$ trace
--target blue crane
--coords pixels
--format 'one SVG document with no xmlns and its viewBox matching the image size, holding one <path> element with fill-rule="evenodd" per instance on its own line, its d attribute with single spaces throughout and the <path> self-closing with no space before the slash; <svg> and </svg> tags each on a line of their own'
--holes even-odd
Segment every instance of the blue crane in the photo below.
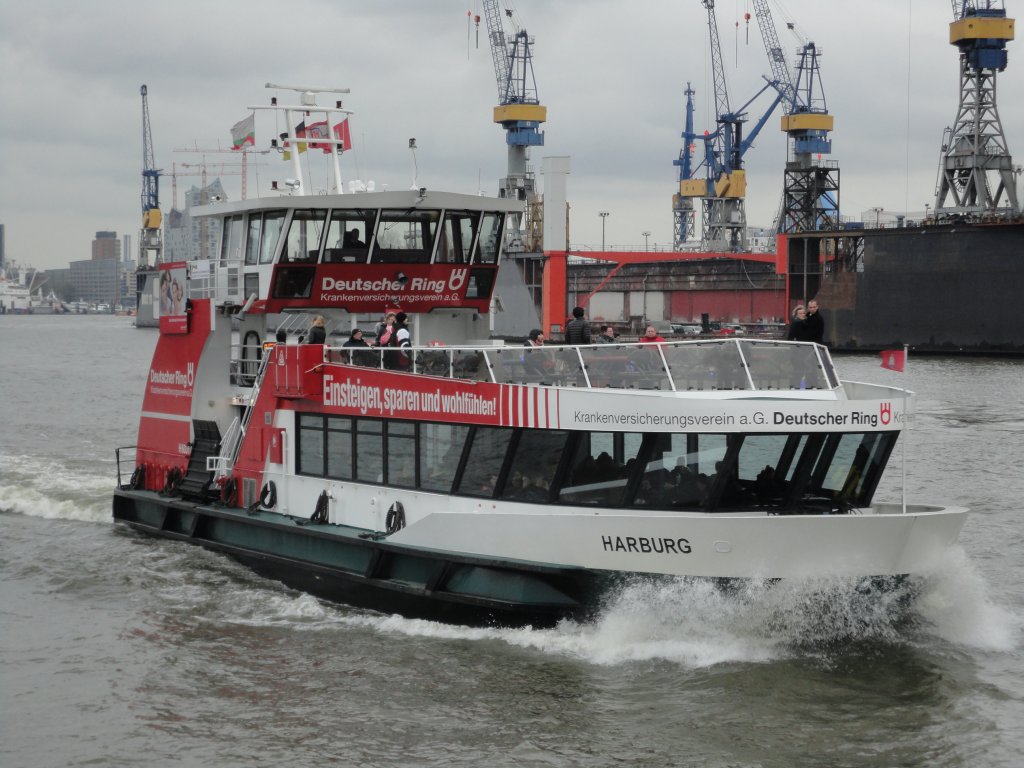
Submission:
<svg viewBox="0 0 1024 768">
<path fill-rule="evenodd" d="M 949 41 L 959 49 L 960 69 L 960 95 L 957 113 L 953 126 L 944 130 L 934 211 L 937 219 L 958 217 L 983 218 L 991 216 L 1012 217 L 1021 214 L 1013 163 L 999 117 L 996 98 L 996 75 L 1008 65 L 1006 44 L 1014 38 L 1014 19 L 1006 17 L 1006 11 L 1001 0 L 952 0 L 954 20 L 950 25 Z"/>
<path fill-rule="evenodd" d="M 783 99 L 784 93 L 777 80 L 765 78 L 766 84 L 739 109 L 734 110 L 730 107 L 716 17 L 714 0 L 700 0 L 707 11 L 715 96 L 717 129 L 712 133 L 704 132 L 704 159 L 700 165 L 706 170 L 706 179 L 680 180 L 680 198 L 702 198 L 702 248 L 736 251 L 746 249 L 746 228 L 745 205 L 746 182 L 743 158 L 775 109 Z M 768 89 L 775 90 L 775 98 L 747 135 L 743 137 L 743 125 L 747 120 L 747 109 Z"/>
<path fill-rule="evenodd" d="M 500 181 L 499 196 L 532 202 L 535 191 L 535 179 L 528 167 L 528 151 L 531 146 L 544 146 L 544 133 L 539 128 L 546 120 L 546 107 L 539 103 L 532 61 L 533 40 L 525 30 L 511 21 L 513 29 L 510 35 L 506 35 L 502 12 L 498 0 L 484 0 L 483 7 L 496 77 L 499 105 L 494 108 L 493 120 L 505 129 L 508 152 L 507 176 Z M 520 251 L 521 247 L 513 234 L 510 249 Z M 529 231 L 532 227 L 529 209 L 525 230 Z M 511 20 L 514 13 L 506 9 L 503 16 Z"/>
<path fill-rule="evenodd" d="M 695 147 L 696 135 L 693 128 L 693 97 L 695 93 L 688 82 L 686 87 L 685 124 L 682 134 L 683 144 L 678 157 L 672 164 L 680 168 L 678 179 L 680 183 L 691 179 L 694 171 L 692 158 Z M 673 234 L 673 247 L 677 250 L 683 246 L 694 232 L 695 216 L 692 197 L 684 197 L 678 191 L 673 197 L 673 213 L 674 217 Z"/>
<path fill-rule="evenodd" d="M 822 161 L 822 156 L 831 154 L 829 134 L 834 128 L 834 117 L 828 113 L 820 76 L 820 50 L 813 41 L 804 43 L 800 49 L 795 80 L 792 76 L 777 35 L 768 0 L 752 0 L 753 6 L 774 78 L 779 82 L 784 98 L 784 112 L 780 126 L 789 139 L 782 205 L 775 226 L 777 232 L 792 232 L 833 228 L 838 225 L 839 205 L 839 166 L 831 161 Z"/>
</svg>

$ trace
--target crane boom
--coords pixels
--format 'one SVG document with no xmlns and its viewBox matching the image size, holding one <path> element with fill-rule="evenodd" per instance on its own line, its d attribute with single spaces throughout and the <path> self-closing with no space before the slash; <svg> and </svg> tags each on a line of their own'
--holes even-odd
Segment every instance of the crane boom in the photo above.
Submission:
<svg viewBox="0 0 1024 768">
<path fill-rule="evenodd" d="M 773 78 L 778 81 L 783 92 L 783 100 L 787 107 L 787 111 L 794 102 L 795 96 L 795 91 L 790 70 L 786 62 L 786 58 L 781 46 L 767 0 L 753 0 L 754 13 L 758 23 L 766 49 Z"/>
<path fill-rule="evenodd" d="M 701 0 L 708 13 L 709 36 L 711 49 L 713 82 L 716 102 L 716 114 L 720 116 L 730 113 L 730 109 L 719 35 L 716 18 L 714 0 Z"/>
<path fill-rule="evenodd" d="M 511 70 L 511 62 L 497 0 L 484 0 L 484 12 L 492 54 L 497 85 L 499 103 L 505 104 L 507 86 Z"/>
</svg>

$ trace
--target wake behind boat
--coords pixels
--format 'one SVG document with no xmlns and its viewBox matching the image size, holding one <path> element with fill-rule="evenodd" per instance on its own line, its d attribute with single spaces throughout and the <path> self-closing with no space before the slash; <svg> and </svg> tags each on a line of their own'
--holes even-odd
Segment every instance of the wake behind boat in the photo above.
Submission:
<svg viewBox="0 0 1024 768">
<path fill-rule="evenodd" d="M 825 346 L 749 339 L 649 344 L 513 347 L 485 339 L 507 217 L 521 211 L 521 202 L 423 190 L 277 197 L 208 206 L 198 214 L 220 219 L 222 238 L 218 259 L 162 265 L 160 336 L 148 377 L 134 458 L 119 455 L 113 517 L 139 530 L 225 552 L 273 578 L 326 598 L 382 610 L 457 622 L 541 625 L 590 613 L 615 581 L 634 574 L 754 579 L 830 576 L 883 577 L 920 573 L 938 563 L 956 540 L 967 510 L 953 507 L 875 503 L 873 495 L 914 402 L 913 394 L 896 388 L 840 381 Z M 413 343 L 379 348 L 344 346 L 339 342 L 389 308 L 403 311 Z"/>
</svg>

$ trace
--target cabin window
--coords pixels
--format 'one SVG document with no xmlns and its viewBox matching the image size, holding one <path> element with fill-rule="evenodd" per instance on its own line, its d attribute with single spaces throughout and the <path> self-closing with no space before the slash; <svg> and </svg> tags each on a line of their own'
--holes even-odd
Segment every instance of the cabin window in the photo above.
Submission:
<svg viewBox="0 0 1024 768">
<path fill-rule="evenodd" d="M 324 417 L 316 414 L 298 414 L 298 444 L 296 473 L 318 476 L 324 476 Z"/>
<path fill-rule="evenodd" d="M 580 505 L 619 506 L 624 498 L 631 471 L 636 463 L 636 457 L 643 440 L 641 433 L 581 432 L 577 436 L 575 448 L 564 475 L 558 497 L 559 503 Z"/>
<path fill-rule="evenodd" d="M 315 267 L 295 266 L 293 267 L 283 267 L 275 270 L 275 281 L 273 291 L 274 298 L 286 299 L 291 298 L 309 298 L 315 274 Z"/>
<path fill-rule="evenodd" d="M 370 238 L 372 234 L 377 210 L 345 209 L 332 211 L 325 242 L 323 263 L 366 263 L 368 254 Z"/>
<path fill-rule="evenodd" d="M 363 482 L 382 483 L 384 476 L 384 461 L 382 431 L 382 422 L 377 420 L 359 419 L 357 423 L 356 440 L 356 464 L 355 479 Z"/>
<path fill-rule="evenodd" d="M 501 497 L 508 500 L 543 502 L 548 502 L 553 479 L 560 463 L 568 433 L 563 431 L 530 429 L 525 429 L 520 432 Z"/>
<path fill-rule="evenodd" d="M 257 213 L 252 213 L 249 218 L 244 263 L 249 266 L 258 264 L 260 241 L 260 236 L 262 228 L 262 219 L 261 215 Z"/>
<path fill-rule="evenodd" d="M 483 214 L 483 219 L 480 240 L 475 259 L 475 263 L 496 264 L 498 259 L 502 243 L 504 221 L 505 217 L 504 213 L 489 212 Z"/>
<path fill-rule="evenodd" d="M 326 211 L 319 209 L 312 210 L 297 210 L 293 211 L 280 261 L 284 263 L 316 263 L 319 252 L 321 236 L 324 230 Z"/>
<path fill-rule="evenodd" d="M 243 234 L 243 218 L 240 214 L 225 219 L 222 240 L 222 248 L 220 256 L 221 265 L 231 262 L 240 262 L 242 258 Z M 200 257 L 205 259 L 208 255 L 200 253 Z M 206 249 L 207 245 L 203 241 L 201 248 Z"/>
<path fill-rule="evenodd" d="M 262 213 L 252 213 L 249 217 L 245 251 L 244 263 L 251 266 L 261 263 L 267 264 L 272 262 L 285 211 L 271 211 Z"/>
<path fill-rule="evenodd" d="M 450 493 L 457 472 L 469 428 L 462 425 L 431 423 L 422 423 L 420 427 L 419 445 L 420 489 Z"/>
<path fill-rule="evenodd" d="M 490 268 L 475 268 L 471 270 L 465 296 L 468 299 L 489 299 L 491 294 L 497 270 Z"/>
<path fill-rule="evenodd" d="M 333 479 L 346 480 L 351 480 L 353 476 L 353 442 L 352 419 L 344 417 L 328 417 L 327 424 L 327 442 L 326 446 L 327 476 Z"/>
<path fill-rule="evenodd" d="M 509 443 L 514 430 L 505 428 L 476 427 L 471 438 L 471 442 L 458 488 L 458 493 L 473 496 L 493 497 L 502 468 Z"/>
<path fill-rule="evenodd" d="M 472 252 L 473 239 L 476 233 L 480 217 L 480 212 L 456 211 L 446 211 L 439 239 L 436 259 L 436 263 L 469 263 Z"/>
<path fill-rule="evenodd" d="M 434 211 L 404 210 L 406 211 L 382 210 L 380 216 L 375 241 L 372 251 L 371 258 L 374 263 L 426 263 L 430 261 L 441 212 Z"/>
<path fill-rule="evenodd" d="M 387 423 L 387 457 L 386 464 L 388 485 L 404 487 L 416 487 L 416 424 L 409 422 L 400 422 L 392 421 Z"/>
<path fill-rule="evenodd" d="M 259 264 L 263 265 L 273 263 L 285 219 L 286 211 L 282 210 L 268 211 L 263 214 L 262 230 L 259 249 Z"/>
</svg>

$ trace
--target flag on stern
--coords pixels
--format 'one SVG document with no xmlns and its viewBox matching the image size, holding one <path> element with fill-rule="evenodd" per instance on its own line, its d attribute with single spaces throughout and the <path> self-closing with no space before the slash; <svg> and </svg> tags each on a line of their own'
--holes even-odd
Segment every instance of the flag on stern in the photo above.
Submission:
<svg viewBox="0 0 1024 768">
<path fill-rule="evenodd" d="M 339 152 L 350 150 L 352 147 L 348 117 L 333 126 L 334 135 L 336 139 L 343 141 L 343 145 L 338 145 Z M 324 151 L 330 152 L 329 148 Z"/>
<path fill-rule="evenodd" d="M 255 128 L 254 113 L 234 124 L 231 129 L 231 134 L 233 142 L 232 150 L 242 149 L 247 144 L 253 146 L 255 145 Z"/>
<path fill-rule="evenodd" d="M 285 150 L 283 154 L 283 159 L 287 161 L 291 159 L 291 155 L 289 148 L 288 134 L 280 134 Z M 303 120 L 295 128 L 295 134 L 296 138 L 305 138 L 306 132 L 306 127 Z M 307 151 L 307 144 L 304 142 L 297 142 L 298 152 L 300 154 Z"/>
<path fill-rule="evenodd" d="M 885 350 L 880 353 L 881 357 L 881 367 L 894 371 L 903 372 L 905 368 L 906 358 L 906 351 L 902 350 Z"/>
</svg>

